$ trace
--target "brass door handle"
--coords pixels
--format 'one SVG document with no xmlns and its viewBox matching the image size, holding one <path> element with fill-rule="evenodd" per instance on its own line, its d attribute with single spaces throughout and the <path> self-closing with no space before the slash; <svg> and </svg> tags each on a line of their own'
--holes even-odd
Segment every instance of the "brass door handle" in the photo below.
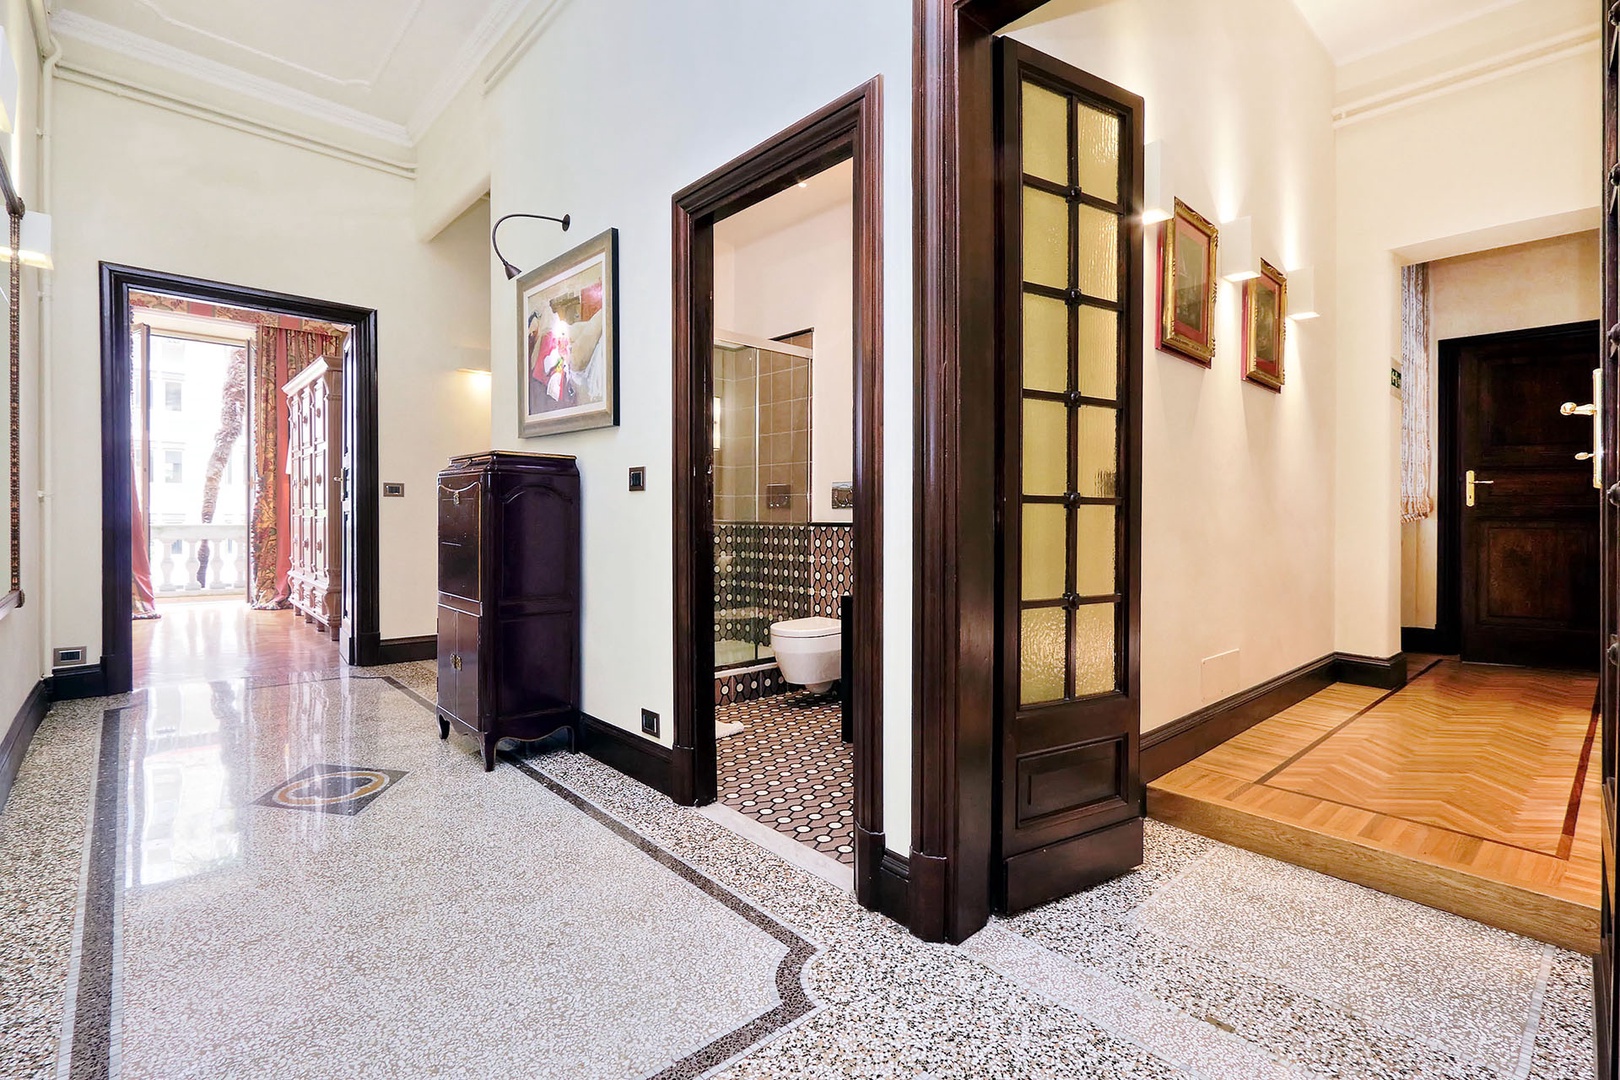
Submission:
<svg viewBox="0 0 1620 1080">
<path fill-rule="evenodd" d="M 1592 462 L 1592 482 L 1595 489 L 1603 490 L 1602 435 L 1602 425 L 1598 416 L 1599 408 L 1604 399 L 1602 368 L 1593 370 L 1592 375 L 1593 390 L 1591 403 L 1578 405 L 1573 402 L 1564 402 L 1560 408 L 1560 414 L 1567 417 L 1580 416 L 1593 418 L 1592 451 L 1576 454 L 1576 461 Z"/>
<path fill-rule="evenodd" d="M 1481 486 L 1487 486 L 1494 485 L 1495 481 L 1477 479 L 1474 470 L 1468 470 L 1465 474 L 1465 503 L 1467 507 L 1474 507 L 1476 503 L 1476 487 Z"/>
<path fill-rule="evenodd" d="M 459 654 L 453 654 L 451 658 L 451 666 L 456 670 L 460 670 L 462 666 L 462 661 Z"/>
<path fill-rule="evenodd" d="M 1582 462 L 1594 460 L 1595 454 L 1591 452 L 1580 452 L 1575 455 L 1575 460 Z"/>
<path fill-rule="evenodd" d="M 1598 407 L 1594 404 L 1577 405 L 1573 402 L 1564 402 L 1560 408 L 1560 414 L 1564 416 L 1592 416 L 1596 414 Z"/>
</svg>

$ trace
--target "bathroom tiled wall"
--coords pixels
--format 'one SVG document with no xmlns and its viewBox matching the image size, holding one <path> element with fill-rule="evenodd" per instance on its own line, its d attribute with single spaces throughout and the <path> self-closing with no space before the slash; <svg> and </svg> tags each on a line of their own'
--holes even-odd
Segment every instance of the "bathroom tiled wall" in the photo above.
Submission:
<svg viewBox="0 0 1620 1080">
<path fill-rule="evenodd" d="M 720 639 L 768 645 L 770 625 L 777 621 L 815 616 L 838 618 L 841 597 L 852 589 L 853 526 L 846 524 L 719 523 L 716 527 L 716 635 Z M 780 692 L 764 686 L 735 688 L 724 700 L 747 700 L 734 692 L 749 689 Z M 721 678 L 717 676 L 717 694 L 721 693 Z"/>
<path fill-rule="evenodd" d="M 810 515 L 810 411 L 811 359 L 767 350 L 734 351 L 715 348 L 715 392 L 719 405 L 715 462 L 715 515 L 720 522 L 808 523 Z"/>
</svg>

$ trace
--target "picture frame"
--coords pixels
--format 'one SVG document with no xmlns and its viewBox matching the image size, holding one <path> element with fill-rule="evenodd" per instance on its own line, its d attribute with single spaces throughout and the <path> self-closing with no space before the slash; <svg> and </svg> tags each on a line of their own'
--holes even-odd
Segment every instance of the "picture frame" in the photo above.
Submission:
<svg viewBox="0 0 1620 1080">
<path fill-rule="evenodd" d="M 1212 365 L 1215 349 L 1214 325 L 1218 279 L 1217 266 L 1218 230 L 1214 224 L 1177 198 L 1171 218 L 1164 222 L 1160 231 L 1159 321 L 1157 347 L 1207 367 Z"/>
<path fill-rule="evenodd" d="M 526 438 L 619 425 L 619 398 L 617 230 L 611 228 L 558 257 L 519 276 L 516 281 L 519 343 L 518 404 L 521 436 Z"/>
<path fill-rule="evenodd" d="M 1243 378 L 1279 393 L 1284 385 L 1284 355 L 1287 308 L 1287 284 L 1285 275 L 1267 261 L 1261 260 L 1261 273 L 1243 282 Z"/>
</svg>

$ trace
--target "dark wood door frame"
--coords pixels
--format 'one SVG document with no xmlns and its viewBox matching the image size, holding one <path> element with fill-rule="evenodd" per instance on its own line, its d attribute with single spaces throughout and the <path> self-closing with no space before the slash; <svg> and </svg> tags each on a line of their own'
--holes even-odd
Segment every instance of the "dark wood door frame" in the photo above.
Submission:
<svg viewBox="0 0 1620 1080">
<path fill-rule="evenodd" d="M 913 826 L 908 895 L 910 929 L 927 940 L 964 941 L 988 921 L 993 886 L 996 606 L 996 461 L 981 449 L 995 444 L 997 405 L 995 351 L 997 260 L 993 34 L 1041 5 L 1044 0 L 914 0 L 913 80 L 914 268 L 916 435 L 914 542 Z"/>
<path fill-rule="evenodd" d="M 881 80 L 874 79 L 677 193 L 673 199 L 674 338 L 673 433 L 675 707 L 670 791 L 676 802 L 695 806 L 712 802 L 716 793 L 716 751 L 714 730 L 712 409 L 713 347 L 713 231 L 715 223 L 847 159 L 854 162 L 854 260 L 853 317 L 855 366 L 854 688 L 848 699 L 853 713 L 855 807 L 855 877 L 857 898 L 867 907 L 878 907 L 878 874 L 884 851 L 882 783 L 882 185 Z"/>
<path fill-rule="evenodd" d="M 1597 322 L 1587 321 L 1442 340 L 1438 344 L 1438 363 L 1436 372 L 1438 396 L 1436 443 L 1438 455 L 1436 505 L 1437 521 L 1436 626 L 1432 631 L 1403 628 L 1403 649 L 1456 655 L 1461 646 L 1463 466 L 1460 449 L 1461 353 L 1470 346 L 1508 343 L 1570 333 L 1587 333 L 1596 338 L 1600 330 Z"/>
<path fill-rule="evenodd" d="M 347 664 L 378 664 L 381 645 L 379 603 L 379 498 L 376 310 L 104 262 L 100 265 L 101 341 L 102 518 L 103 522 L 102 583 L 103 645 L 98 679 L 74 679 L 74 693 L 119 694 L 132 689 L 132 552 L 130 435 L 130 293 L 148 291 L 194 300 L 352 326 L 355 363 L 345 373 L 345 396 L 353 395 L 355 423 L 345 436 L 353 443 L 355 510 L 353 535 L 344 538 L 353 549 L 358 575 L 354 583 L 357 611 Z"/>
</svg>

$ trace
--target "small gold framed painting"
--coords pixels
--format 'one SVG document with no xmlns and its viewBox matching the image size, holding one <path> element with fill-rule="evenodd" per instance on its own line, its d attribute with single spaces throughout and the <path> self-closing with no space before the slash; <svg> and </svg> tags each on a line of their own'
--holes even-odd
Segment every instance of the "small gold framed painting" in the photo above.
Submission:
<svg viewBox="0 0 1620 1080">
<path fill-rule="evenodd" d="M 1215 225 L 1176 198 L 1173 216 L 1162 225 L 1160 241 L 1160 316 L 1157 347 L 1174 353 L 1209 367 L 1215 351 L 1214 322 L 1217 276 L 1217 229 Z"/>
<path fill-rule="evenodd" d="M 1243 282 L 1244 378 L 1274 391 L 1281 391 L 1284 381 L 1284 356 L 1287 286 L 1284 274 L 1266 261 L 1261 260 L 1261 274 Z"/>
</svg>

